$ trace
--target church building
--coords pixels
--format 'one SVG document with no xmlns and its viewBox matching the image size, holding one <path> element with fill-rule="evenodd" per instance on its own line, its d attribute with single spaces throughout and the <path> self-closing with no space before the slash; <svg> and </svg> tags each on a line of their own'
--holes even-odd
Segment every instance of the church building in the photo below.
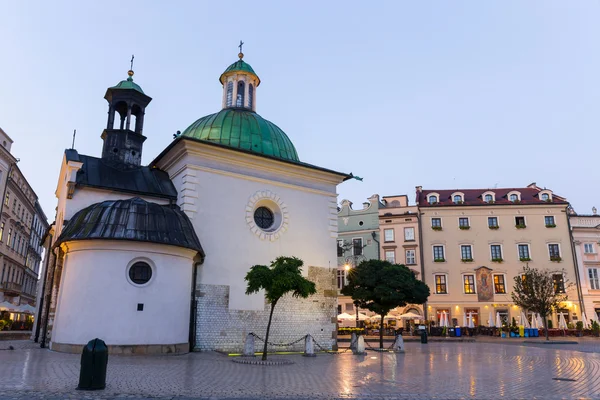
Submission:
<svg viewBox="0 0 600 400">
<path fill-rule="evenodd" d="M 147 166 L 141 165 L 144 137 L 144 116 L 151 99 L 133 79 L 132 69 L 127 79 L 107 89 L 108 121 L 101 137 L 103 141 L 101 157 L 80 154 L 74 149 L 65 150 L 56 191 L 58 202 L 55 226 L 47 239 L 51 255 L 47 261 L 43 287 L 45 303 L 41 311 L 41 342 L 54 350 L 79 353 L 82 346 L 95 337 L 105 340 L 112 354 L 147 353 L 183 353 L 196 350 L 240 351 L 247 333 L 254 332 L 260 336 L 265 332 L 268 316 L 264 294 L 246 295 L 245 275 L 254 264 L 269 265 L 277 256 L 296 256 L 304 261 L 303 275 L 317 284 L 317 293 L 307 299 L 284 298 L 276 307 L 271 330 L 272 342 L 290 342 L 310 333 L 320 345 L 331 349 L 336 343 L 337 198 L 336 186 L 352 176 L 302 162 L 291 140 L 279 127 L 256 113 L 260 80 L 241 52 L 238 59 L 218 77 L 223 89 L 221 111 L 199 118 L 180 134 Z"/>
</svg>

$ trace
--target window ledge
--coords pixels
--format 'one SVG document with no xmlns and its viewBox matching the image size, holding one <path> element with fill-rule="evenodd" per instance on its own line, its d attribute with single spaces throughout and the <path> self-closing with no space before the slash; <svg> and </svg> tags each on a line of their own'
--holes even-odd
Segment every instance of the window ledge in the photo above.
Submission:
<svg viewBox="0 0 600 400">
<path fill-rule="evenodd" d="M 403 241 L 408 242 L 414 242 L 417 240 L 413 239 L 406 240 L 408 239 L 406 239 Z"/>
<path fill-rule="evenodd" d="M 432 260 L 436 263 L 445 263 L 446 261 L 445 259 L 441 259 L 435 260 L 436 259 Z"/>
<path fill-rule="evenodd" d="M 491 230 L 498 230 L 499 228 L 499 226 L 489 226 L 487 227 Z"/>
<path fill-rule="evenodd" d="M 470 226 L 459 226 L 459 229 L 464 230 L 469 230 L 470 228 Z"/>
</svg>

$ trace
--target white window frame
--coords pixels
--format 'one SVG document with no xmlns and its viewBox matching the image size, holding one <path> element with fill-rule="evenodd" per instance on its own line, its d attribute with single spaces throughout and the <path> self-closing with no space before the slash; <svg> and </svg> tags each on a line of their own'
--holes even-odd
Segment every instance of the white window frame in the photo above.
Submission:
<svg viewBox="0 0 600 400">
<path fill-rule="evenodd" d="M 455 204 L 464 203 L 464 197 L 462 195 L 458 194 L 453 194 L 452 197 L 452 203 Z M 459 200 L 456 200 L 456 198 L 459 198 Z"/>
<path fill-rule="evenodd" d="M 467 294 L 471 295 L 473 294 L 477 294 L 477 290 L 476 275 L 475 273 L 469 273 L 462 273 L 461 276 L 461 281 L 463 288 L 463 294 Z M 465 276 L 468 276 L 466 275 L 473 276 L 473 286 L 474 292 L 472 293 L 467 293 L 465 290 Z"/>
<path fill-rule="evenodd" d="M 448 274 L 446 273 L 434 273 L 433 276 L 434 280 L 433 278 L 434 293 L 437 295 L 448 295 L 449 293 L 449 289 Z M 445 278 L 446 293 L 441 292 L 437 292 L 437 287 L 436 276 L 440 275 L 438 276 L 444 276 Z"/>
<path fill-rule="evenodd" d="M 514 222 L 515 228 L 517 225 L 516 217 L 517 219 L 517 217 L 522 218 L 523 218 L 525 228 L 526 227 L 528 226 L 526 216 L 522 215 L 515 215 L 514 218 Z"/>
<path fill-rule="evenodd" d="M 548 217 L 552 217 L 553 223 L 552 221 L 552 225 L 556 225 L 556 217 L 553 215 L 544 215 L 544 226 L 547 226 L 546 222 L 546 218 Z"/>
<path fill-rule="evenodd" d="M 395 258 L 395 250 L 385 250 L 384 254 L 385 256 L 385 260 L 393 264 L 397 263 L 396 262 Z M 388 257 L 388 253 L 391 253 L 392 255 L 392 259 L 390 262 L 390 259 Z"/>
<path fill-rule="evenodd" d="M 521 201 L 521 193 L 517 191 L 512 191 L 507 194 L 507 198 L 509 202 Z M 515 195 L 517 196 L 517 200 L 511 200 L 511 196 L 513 195 Z"/>
<path fill-rule="evenodd" d="M 404 241 L 415 241 L 415 228 L 413 227 L 405 227 L 404 230 Z M 409 231 L 412 230 L 412 239 L 408 239 L 407 236 L 407 231 Z"/>
<path fill-rule="evenodd" d="M 484 203 L 488 203 L 489 205 L 489 201 L 486 201 L 485 198 L 486 196 L 490 195 L 492 198 L 491 202 L 495 202 L 495 193 L 490 191 L 489 191 L 482 193 L 482 199 Z"/>
<path fill-rule="evenodd" d="M 440 225 L 439 227 L 443 229 L 443 218 L 439 217 L 431 217 L 430 222 L 430 227 L 432 228 L 434 227 L 433 223 L 433 219 L 439 219 L 440 221 Z"/>
<path fill-rule="evenodd" d="M 539 199 L 542 201 L 552 201 L 553 198 L 552 193 L 552 192 L 548 190 L 544 190 L 540 192 L 539 193 Z M 548 199 L 547 200 L 543 199 L 542 200 L 543 195 L 547 195 L 548 197 Z"/>
<path fill-rule="evenodd" d="M 492 247 L 493 246 L 500 246 L 500 248 L 501 258 L 504 259 L 504 254 L 503 245 L 499 243 L 490 243 L 489 245 L 489 249 L 490 261 L 493 260 Z M 518 251 L 518 247 L 517 245 L 517 249 Z"/>
<path fill-rule="evenodd" d="M 516 244 L 517 248 L 517 260 L 520 261 L 519 246 L 522 245 L 526 245 L 528 249 L 528 258 L 532 259 L 531 258 L 531 247 L 529 243 L 518 243 Z"/>
<path fill-rule="evenodd" d="M 336 256 L 338 257 L 342 257 L 344 256 L 344 252 L 343 248 L 344 244 L 344 240 L 343 239 L 339 239 L 338 238 L 337 243 L 338 248 L 342 248 L 342 255 L 340 256 Z"/>
<path fill-rule="evenodd" d="M 406 265 L 415 265 L 417 264 L 416 259 L 416 250 L 414 249 L 406 249 L 405 252 L 405 259 Z M 413 263 L 409 263 L 408 251 L 413 253 L 412 260 L 413 258 Z"/>
<path fill-rule="evenodd" d="M 430 193 L 427 197 L 427 200 L 428 204 L 432 204 L 439 203 L 439 195 L 434 193 Z M 432 203 L 431 198 L 435 198 L 435 201 L 433 202 Z"/>
<path fill-rule="evenodd" d="M 466 227 L 471 227 L 470 218 L 471 217 L 459 216 L 457 221 L 459 229 L 460 229 L 461 225 L 460 224 L 460 220 L 464 218 L 465 219 L 467 219 L 467 223 Z"/>
<path fill-rule="evenodd" d="M 562 258 L 562 251 L 560 243 L 547 243 L 547 249 L 549 260 L 551 256 L 550 253 L 550 245 L 557 245 L 558 247 L 558 257 Z"/>
<path fill-rule="evenodd" d="M 459 252 L 461 260 L 461 261 L 463 260 L 462 255 L 462 248 L 463 246 L 467 246 L 470 247 L 471 259 L 475 260 L 474 259 L 474 251 L 473 247 L 475 247 L 471 244 L 466 244 L 464 243 L 459 245 Z"/>
<path fill-rule="evenodd" d="M 588 283 L 591 290 L 600 290 L 600 271 L 599 273 L 600 268 L 596 267 L 588 267 L 587 269 L 587 273 Z M 595 282 L 596 280 L 595 286 L 592 282 L 593 277 L 592 279 L 591 274 L 592 270 L 596 271 L 596 275 Z"/>
<path fill-rule="evenodd" d="M 387 228 L 385 229 L 384 230 L 384 242 L 394 242 L 395 240 L 395 235 L 394 228 Z M 388 232 L 391 232 L 391 238 L 389 241 L 387 236 Z"/>
<path fill-rule="evenodd" d="M 437 261 L 438 263 L 441 262 L 446 262 L 446 256 L 445 245 L 441 244 L 433 244 L 432 247 L 432 252 L 433 262 L 436 262 L 435 253 L 434 247 L 442 247 L 443 251 L 443 255 L 444 261 Z"/>
<path fill-rule="evenodd" d="M 352 238 L 352 255 L 355 256 L 359 256 L 364 254 L 364 247 L 365 249 L 363 238 L 361 237 L 356 237 Z M 355 240 L 358 239 L 361 241 L 361 254 L 359 255 L 355 254 L 355 250 L 354 241 Z"/>
<path fill-rule="evenodd" d="M 494 294 L 496 294 L 505 295 L 509 293 L 508 291 L 506 275 L 505 273 L 493 273 L 492 276 L 492 284 L 494 288 Z M 500 293 L 496 292 L 496 289 L 494 279 L 495 276 L 501 276 L 503 277 L 504 287 L 504 293 Z"/>
<path fill-rule="evenodd" d="M 594 243 L 584 243 L 584 254 L 595 254 Z M 591 250 L 592 251 L 587 251 L 587 247 L 588 245 Z"/>
<path fill-rule="evenodd" d="M 497 216 L 489 216 L 486 218 L 488 218 L 487 222 L 488 230 L 491 225 L 489 224 L 489 220 L 490 218 L 494 218 L 496 219 L 496 223 L 498 223 L 494 226 L 500 227 L 499 222 L 499 217 Z"/>
</svg>

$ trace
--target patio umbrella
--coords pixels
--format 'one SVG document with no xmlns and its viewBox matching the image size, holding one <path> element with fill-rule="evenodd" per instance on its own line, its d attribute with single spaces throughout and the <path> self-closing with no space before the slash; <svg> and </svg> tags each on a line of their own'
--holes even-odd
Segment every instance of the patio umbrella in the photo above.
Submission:
<svg viewBox="0 0 600 400">
<path fill-rule="evenodd" d="M 2 302 L 0 302 L 0 311 L 14 311 L 16 310 L 18 306 L 15 305 L 6 301 Z"/>
<path fill-rule="evenodd" d="M 422 317 L 421 315 L 414 313 L 410 312 L 408 313 L 402 314 L 398 316 L 398 318 L 405 319 L 421 319 Z"/>
<path fill-rule="evenodd" d="M 463 327 L 469 327 L 469 325 L 467 319 L 467 315 L 465 312 L 463 315 Z"/>
<path fill-rule="evenodd" d="M 589 328 L 589 322 L 587 320 L 585 312 L 582 312 L 582 320 L 584 330 Z"/>
<path fill-rule="evenodd" d="M 369 317 L 368 316 L 364 314 L 359 312 L 358 315 L 358 317 L 359 321 L 363 321 L 369 319 Z M 356 314 L 349 314 L 354 318 L 352 319 L 356 319 Z"/>
<path fill-rule="evenodd" d="M 449 314 L 446 312 L 444 312 L 444 321 L 445 325 L 444 325 L 445 327 L 449 327 Z"/>
<path fill-rule="evenodd" d="M 475 327 L 474 325 L 473 316 L 471 312 L 469 314 L 469 328 L 473 328 Z"/>
<path fill-rule="evenodd" d="M 598 322 L 598 317 L 596 312 L 595 311 L 592 313 L 591 320 L 597 322 Z"/>
<path fill-rule="evenodd" d="M 524 312 L 522 310 L 521 312 L 521 324 L 523 327 L 528 329 L 531 328 L 531 327 Z"/>
<path fill-rule="evenodd" d="M 537 321 L 536 317 L 534 313 L 532 313 L 531 320 L 531 328 L 538 329 L 539 327 L 537 323 Z"/>
<path fill-rule="evenodd" d="M 539 313 L 537 313 L 537 324 L 540 329 L 544 327 L 544 324 L 542 319 Z"/>
<path fill-rule="evenodd" d="M 341 313 L 343 314 L 339 314 L 337 317 L 338 320 L 355 320 L 356 318 L 355 316 L 347 313 Z"/>
<path fill-rule="evenodd" d="M 23 304 L 16 307 L 16 311 L 19 312 L 28 314 L 32 314 L 35 313 L 35 308 L 28 304 Z"/>
<path fill-rule="evenodd" d="M 488 321 L 489 327 L 495 327 L 494 319 L 493 314 L 493 312 L 490 312 L 489 315 Z"/>
<path fill-rule="evenodd" d="M 500 317 L 499 312 L 496 312 L 496 327 L 497 327 L 501 328 L 502 326 L 502 321 Z"/>
<path fill-rule="evenodd" d="M 559 329 L 567 329 L 567 324 L 563 313 L 559 313 Z"/>
</svg>

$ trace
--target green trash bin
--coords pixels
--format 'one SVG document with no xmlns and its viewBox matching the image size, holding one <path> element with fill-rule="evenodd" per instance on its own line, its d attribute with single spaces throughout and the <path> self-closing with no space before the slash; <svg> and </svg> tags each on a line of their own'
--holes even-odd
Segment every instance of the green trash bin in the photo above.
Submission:
<svg viewBox="0 0 600 400">
<path fill-rule="evenodd" d="M 97 338 L 92 340 L 84 347 L 82 352 L 79 382 L 77 389 L 80 390 L 100 390 L 105 388 L 106 384 L 106 376 L 108 357 L 108 349 L 104 341 Z"/>
</svg>

